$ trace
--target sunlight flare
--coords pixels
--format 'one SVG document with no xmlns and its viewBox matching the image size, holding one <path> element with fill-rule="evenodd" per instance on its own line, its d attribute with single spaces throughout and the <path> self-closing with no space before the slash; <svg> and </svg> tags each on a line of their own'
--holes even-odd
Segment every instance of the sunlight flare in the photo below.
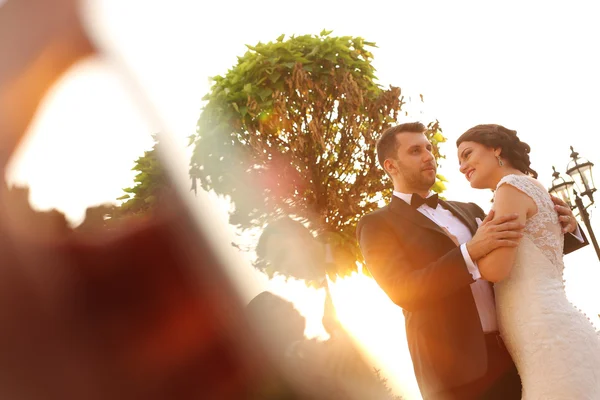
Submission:
<svg viewBox="0 0 600 400">
<path fill-rule="evenodd" d="M 417 386 L 407 345 L 404 323 L 404 318 L 401 308 L 392 302 L 374 280 L 360 272 L 356 272 L 349 276 L 330 283 L 333 301 L 336 307 L 338 318 L 343 325 L 352 336 L 373 366 L 381 370 L 381 375 L 388 379 L 391 389 L 409 399 L 421 399 Z"/>
</svg>

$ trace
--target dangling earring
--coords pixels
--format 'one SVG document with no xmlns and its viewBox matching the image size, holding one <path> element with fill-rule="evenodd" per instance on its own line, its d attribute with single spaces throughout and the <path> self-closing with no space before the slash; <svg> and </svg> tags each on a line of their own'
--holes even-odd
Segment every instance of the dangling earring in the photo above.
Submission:
<svg viewBox="0 0 600 400">
<path fill-rule="evenodd" d="M 504 164 L 501 158 L 499 157 L 501 156 L 496 156 L 496 157 L 498 161 L 498 164 L 501 168 Z"/>
</svg>

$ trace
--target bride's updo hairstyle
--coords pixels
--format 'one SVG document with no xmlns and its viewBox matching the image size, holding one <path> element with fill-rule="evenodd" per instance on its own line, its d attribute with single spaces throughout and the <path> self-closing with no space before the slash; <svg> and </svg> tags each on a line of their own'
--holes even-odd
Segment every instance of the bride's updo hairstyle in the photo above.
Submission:
<svg viewBox="0 0 600 400">
<path fill-rule="evenodd" d="M 530 167 L 530 161 L 529 154 L 531 149 L 529 145 L 519 139 L 515 130 L 511 130 L 496 124 L 482 124 L 471 128 L 464 133 L 458 138 L 456 143 L 457 147 L 463 142 L 475 142 L 483 145 L 489 148 L 500 148 L 502 161 L 507 161 L 513 167 L 528 175 L 537 178 L 538 176 L 537 172 Z"/>
</svg>

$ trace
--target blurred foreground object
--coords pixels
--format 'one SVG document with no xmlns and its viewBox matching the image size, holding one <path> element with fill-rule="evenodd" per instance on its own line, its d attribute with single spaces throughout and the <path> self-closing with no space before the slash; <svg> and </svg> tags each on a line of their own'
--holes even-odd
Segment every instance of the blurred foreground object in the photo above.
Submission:
<svg viewBox="0 0 600 400">
<path fill-rule="evenodd" d="M 8 158 L 27 129 L 39 104 L 47 90 L 66 70 L 76 62 L 96 52 L 84 30 L 80 19 L 77 0 L 8 0 L 0 9 L 0 52 L 2 59 L 0 66 L 0 165 L 3 171 Z"/>
<path fill-rule="evenodd" d="M 28 209 L 23 191 L 5 189 L 2 194 L 3 204 L 0 221 L 2 263 L 0 277 L 0 396 L 12 399 L 207 399 L 271 398 L 277 378 L 267 373 L 267 362 L 246 323 L 237 297 L 221 273 L 219 264 L 183 214 L 164 215 L 151 221 L 124 227 L 110 234 L 83 237 L 66 229 L 57 212 L 37 213 Z"/>
<path fill-rule="evenodd" d="M 76 0 L 9 0 L 0 9 L 0 118 L 0 318 L 0 398 L 13 400 L 54 399 L 262 399 L 297 398 L 268 365 L 268 359 L 247 323 L 238 296 L 223 273 L 223 268 L 176 194 L 171 193 L 170 207 L 161 207 L 152 218 L 124 222 L 115 229 L 72 231 L 59 212 L 36 212 L 29 207 L 27 189 L 9 189 L 4 183 L 4 173 L 7 162 L 29 125 L 47 90 L 72 64 L 96 53 L 82 26 Z"/>
</svg>

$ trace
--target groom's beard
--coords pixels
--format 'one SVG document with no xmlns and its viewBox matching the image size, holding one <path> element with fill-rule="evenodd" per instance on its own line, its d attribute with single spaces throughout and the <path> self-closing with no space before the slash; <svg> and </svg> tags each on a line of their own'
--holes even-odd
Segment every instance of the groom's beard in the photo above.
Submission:
<svg viewBox="0 0 600 400">
<path fill-rule="evenodd" d="M 436 179 L 436 174 L 433 174 L 433 177 L 428 176 L 424 171 L 419 171 L 417 172 L 404 172 L 403 175 L 404 180 L 407 186 L 411 188 L 415 191 L 429 191 L 434 184 Z"/>
</svg>

